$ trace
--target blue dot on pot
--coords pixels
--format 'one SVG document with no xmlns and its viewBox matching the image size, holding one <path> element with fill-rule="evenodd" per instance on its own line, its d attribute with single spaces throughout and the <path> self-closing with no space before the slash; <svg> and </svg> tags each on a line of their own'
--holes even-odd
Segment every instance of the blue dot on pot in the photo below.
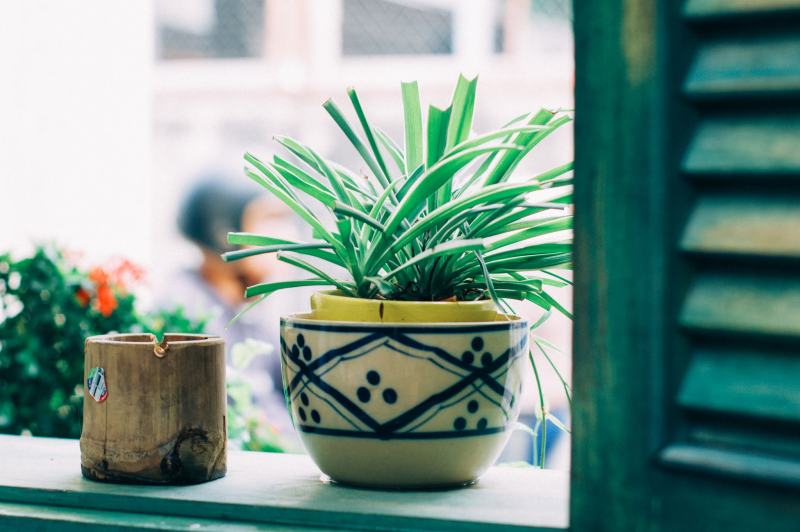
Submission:
<svg viewBox="0 0 800 532">
<path fill-rule="evenodd" d="M 311 349 L 307 346 L 304 346 L 302 350 L 303 356 L 303 357 L 306 361 L 310 361 L 312 357 L 312 353 Z"/>
<path fill-rule="evenodd" d="M 302 401 L 303 405 L 308 406 L 309 404 L 309 400 L 307 394 L 304 392 L 303 391 L 300 395 L 301 403 Z"/>
<path fill-rule="evenodd" d="M 318 411 L 316 410 L 312 410 L 311 412 L 311 416 L 312 420 L 316 423 L 320 423 L 321 419 L 321 417 Z"/>
<path fill-rule="evenodd" d="M 298 346 L 294 345 L 291 350 L 291 358 L 295 360 L 299 359 L 300 354 L 300 350 Z"/>
<path fill-rule="evenodd" d="M 305 344 L 305 339 L 303 334 L 301 332 L 297 337 L 297 344 L 302 348 Z"/>
<path fill-rule="evenodd" d="M 383 398 L 386 403 L 390 404 L 394 404 L 398 399 L 398 395 L 396 391 L 392 388 L 386 388 L 382 393 Z"/>
<path fill-rule="evenodd" d="M 474 356 L 472 352 L 468 351 L 465 351 L 462 355 L 462 361 L 466 364 L 472 364 L 474 360 Z"/>
<path fill-rule="evenodd" d="M 359 387 L 357 390 L 357 396 L 360 401 L 365 403 L 370 401 L 371 395 L 370 390 L 365 387 Z"/>
<path fill-rule="evenodd" d="M 479 405 L 478 401 L 474 400 L 472 400 L 468 402 L 467 408 L 470 413 L 475 413 L 479 409 Z"/>
<path fill-rule="evenodd" d="M 492 357 L 491 353 L 486 352 L 482 355 L 481 359 L 481 362 L 483 366 L 489 366 L 492 362 Z"/>
<path fill-rule="evenodd" d="M 380 382 L 380 375 L 377 371 L 373 370 L 369 370 L 366 376 L 368 383 L 374 386 L 378 385 Z"/>
<path fill-rule="evenodd" d="M 479 430 L 483 430 L 487 428 L 488 423 L 486 418 L 480 418 L 477 423 L 477 429 Z"/>
<path fill-rule="evenodd" d="M 302 421 L 306 421 L 307 417 L 305 410 L 301 407 L 299 407 L 298 412 L 298 414 L 300 418 Z"/>
<path fill-rule="evenodd" d="M 473 338 L 471 343 L 472 349 L 476 351 L 480 351 L 483 347 L 484 343 L 482 338 L 480 337 L 477 337 Z"/>
<path fill-rule="evenodd" d="M 466 426 L 466 422 L 465 418 L 461 417 L 457 417 L 454 421 L 454 428 L 459 431 L 464 429 Z"/>
</svg>

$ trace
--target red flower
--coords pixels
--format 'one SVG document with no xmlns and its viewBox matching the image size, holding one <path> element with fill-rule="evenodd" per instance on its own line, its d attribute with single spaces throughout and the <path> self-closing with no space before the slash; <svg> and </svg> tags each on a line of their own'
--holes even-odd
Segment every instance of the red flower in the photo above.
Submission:
<svg viewBox="0 0 800 532">
<path fill-rule="evenodd" d="M 119 289 L 123 291 L 131 284 L 134 284 L 139 281 L 144 277 L 144 269 L 127 259 L 118 259 L 116 266 L 114 266 L 110 273 L 111 282 Z"/>
<path fill-rule="evenodd" d="M 90 300 L 90 294 L 84 288 L 80 287 L 75 292 L 76 298 L 81 306 L 86 307 Z"/>
<path fill-rule="evenodd" d="M 93 306 L 105 317 L 109 317 L 118 308 L 117 294 L 126 294 L 126 285 L 142 280 L 144 274 L 144 270 L 132 262 L 126 259 L 116 259 L 108 268 L 94 267 L 88 272 L 88 278 L 94 286 L 94 290 L 89 291 L 80 286 L 76 291 L 76 297 L 81 305 L 85 307 L 91 302 L 92 296 L 96 296 Z"/>
<path fill-rule="evenodd" d="M 97 307 L 101 314 L 106 317 L 110 316 L 117 307 L 118 303 L 111 288 L 108 284 L 103 284 L 97 286 Z"/>
<path fill-rule="evenodd" d="M 108 283 L 109 279 L 108 273 L 100 267 L 95 267 L 90 271 L 89 275 L 89 279 L 97 285 L 105 285 Z"/>
<path fill-rule="evenodd" d="M 99 267 L 94 267 L 89 274 L 89 278 L 95 285 L 97 298 L 95 303 L 95 307 L 103 316 L 107 317 L 111 315 L 118 305 L 111 283 L 111 277 L 107 271 Z"/>
</svg>

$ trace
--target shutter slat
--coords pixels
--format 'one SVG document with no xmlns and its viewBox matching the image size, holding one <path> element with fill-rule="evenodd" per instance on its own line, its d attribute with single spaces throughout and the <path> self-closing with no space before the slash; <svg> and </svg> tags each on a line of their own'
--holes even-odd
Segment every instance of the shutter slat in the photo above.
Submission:
<svg viewBox="0 0 800 532">
<path fill-rule="evenodd" d="M 768 176 L 776 176 L 795 180 L 800 178 L 800 116 L 764 116 L 725 118 L 710 118 L 700 124 L 690 143 L 684 162 L 684 171 L 691 174 L 720 178 L 751 176 L 759 177 Z"/>
<path fill-rule="evenodd" d="M 710 273 L 698 275 L 688 293 L 681 315 L 681 325 L 696 332 L 713 333 L 723 332 L 756 337 L 773 337 L 777 339 L 800 339 L 800 278 L 760 275 L 740 275 L 728 273 Z"/>
<path fill-rule="evenodd" d="M 695 353 L 681 388 L 678 400 L 681 405 L 693 409 L 714 411 L 762 418 L 796 422 L 800 419 L 800 354 L 783 353 L 766 356 L 762 352 L 716 349 L 704 349 Z"/>
<path fill-rule="evenodd" d="M 684 251 L 720 255 L 740 255 L 800 259 L 800 201 L 795 197 L 783 195 L 750 195 L 731 193 L 714 193 L 700 197 L 691 213 L 681 245 Z"/>
<path fill-rule="evenodd" d="M 762 15 L 771 15 L 800 14 L 800 1 L 796 0 L 687 0 L 684 10 L 684 16 L 690 20 L 704 21 L 718 18 L 747 17 Z"/>
<path fill-rule="evenodd" d="M 663 449 L 659 455 L 661 462 L 669 466 L 721 475 L 793 488 L 800 487 L 800 462 L 793 458 L 754 453 L 747 450 L 739 450 L 709 447 L 693 444 L 672 444 Z"/>
<path fill-rule="evenodd" d="M 700 47 L 687 78 L 685 90 L 690 97 L 707 99 L 726 97 L 796 95 L 800 94 L 800 38 L 794 35 L 753 39 L 740 39 L 733 41 L 712 42 Z"/>
<path fill-rule="evenodd" d="M 575 386 L 574 485 L 571 526 L 576 529 L 596 529 L 599 514 L 612 530 L 797 530 L 800 517 L 800 391 L 800 133 L 800 0 L 707 0 L 616 2 L 576 2 L 576 106 L 580 120 L 576 124 L 576 177 L 576 205 L 583 214 L 576 227 L 576 275 Z M 634 140 L 629 149 L 616 149 L 626 130 Z M 628 120 L 621 129 L 611 125 L 618 116 Z M 655 472 L 649 466 L 654 457 L 663 468 Z"/>
<path fill-rule="evenodd" d="M 706 446 L 721 446 L 744 449 L 755 448 L 764 452 L 786 456 L 797 455 L 798 451 L 797 431 L 796 427 L 789 425 L 780 428 L 789 430 L 767 430 L 776 427 L 775 423 L 769 422 L 758 424 L 751 422 L 743 423 L 740 418 L 712 419 L 704 416 L 701 421 L 688 427 L 687 440 Z"/>
<path fill-rule="evenodd" d="M 675 402 L 680 410 L 681 429 L 660 455 L 661 462 L 673 468 L 800 488 L 800 351 L 800 289 L 800 137 L 800 37 L 794 26 L 800 19 L 800 0 L 687 0 L 683 15 L 693 23 L 692 57 L 682 87 L 694 114 L 685 120 L 688 136 L 681 168 L 694 194 L 679 247 L 689 265 L 683 272 L 688 286 L 679 317 L 689 352 Z M 770 25 L 775 31 L 750 31 Z"/>
</svg>

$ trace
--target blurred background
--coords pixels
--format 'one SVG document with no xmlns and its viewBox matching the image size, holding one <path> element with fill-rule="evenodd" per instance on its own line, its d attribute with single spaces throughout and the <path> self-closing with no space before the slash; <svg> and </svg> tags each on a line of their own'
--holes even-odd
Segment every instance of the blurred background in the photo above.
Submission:
<svg viewBox="0 0 800 532">
<path fill-rule="evenodd" d="M 570 2 L 566 0 L 167 0 L 127 2 L 120 0 L 31 0 L 0 5 L 0 293 L 0 331 L 5 321 L 7 335 L 0 340 L 0 431 L 74 436 L 75 427 L 19 422 L 49 415 L 78 417 L 80 390 L 69 387 L 75 368 L 58 369 L 64 393 L 48 397 L 44 412 L 25 410 L 11 381 L 44 376 L 70 355 L 82 366 L 82 353 L 65 344 L 56 349 L 42 334 L 32 335 L 32 317 L 22 322 L 23 297 L 9 293 L 31 269 L 18 261 L 34 255 L 37 245 L 45 245 L 39 274 L 44 284 L 56 274 L 41 268 L 53 263 L 65 275 L 67 291 L 87 291 L 86 311 L 97 314 L 97 324 L 83 323 L 83 333 L 117 326 L 157 331 L 172 327 L 214 329 L 226 316 L 224 312 L 197 313 L 213 300 L 234 310 L 240 302 L 226 295 L 225 283 L 198 300 L 202 275 L 218 271 L 207 250 L 217 251 L 216 242 L 203 242 L 197 231 L 223 234 L 236 226 L 269 227 L 268 233 L 303 236 L 304 228 L 241 175 L 243 152 L 267 156 L 277 151 L 271 136 L 282 133 L 302 140 L 337 162 L 358 167 L 357 157 L 320 105 L 329 97 L 343 101 L 347 87 L 356 86 L 371 120 L 397 139 L 402 139 L 400 80 L 419 80 L 424 103 L 446 104 L 459 74 L 480 75 L 475 120 L 476 131 L 496 127 L 521 114 L 542 107 L 571 108 L 574 69 Z M 241 410 L 240 438 L 244 447 L 273 450 L 293 448 L 294 442 L 281 410 L 266 399 L 269 382 L 250 380 L 232 392 Z M 239 334 L 230 364 L 244 368 L 256 357 L 269 354 L 278 327 L 276 316 L 306 308 L 308 293 L 280 295 Z M 181 225 L 177 221 L 203 208 L 197 183 L 230 184 L 232 210 L 209 220 Z M 546 139 L 522 172 L 559 164 L 572 159 L 571 129 Z M 564 351 L 550 353 L 564 376 L 570 375 L 570 322 L 555 315 L 539 333 Z M 567 404 L 559 380 L 546 368 L 543 375 L 550 410 L 568 425 Z M 549 467 L 568 468 L 568 435 L 555 429 L 550 438 Z M 504 460 L 533 460 L 531 436 L 522 432 L 514 437 Z M 106 322 L 124 306 L 121 292 L 135 294 L 130 321 Z M 34 293 L 56 324 L 70 317 L 43 297 L 41 286 Z M 264 263 L 257 272 L 236 272 L 237 277 L 294 275 Z M 102 305 L 102 281 L 116 289 L 115 309 Z M 137 276 L 116 270 L 130 261 Z M 532 396 L 525 420 L 534 421 Z M 21 326 L 33 336 L 23 346 Z M 572 295 L 566 290 L 558 298 L 569 305 Z M 518 309 L 535 317 L 533 308 Z"/>
</svg>

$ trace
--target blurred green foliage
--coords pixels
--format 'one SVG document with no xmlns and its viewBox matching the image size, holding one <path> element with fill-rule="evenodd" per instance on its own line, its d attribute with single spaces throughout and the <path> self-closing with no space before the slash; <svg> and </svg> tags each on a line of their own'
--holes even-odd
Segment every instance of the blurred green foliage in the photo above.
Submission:
<svg viewBox="0 0 800 532">
<path fill-rule="evenodd" d="M 254 404 L 252 387 L 245 377 L 251 363 L 258 357 L 269 356 L 274 348 L 269 344 L 251 339 L 232 345 L 231 363 L 228 367 L 226 376 L 228 400 L 228 436 L 232 445 L 245 450 L 269 452 L 285 452 L 291 450 L 293 445 L 267 418 L 263 410 Z"/>
<path fill-rule="evenodd" d="M 81 269 L 69 260 L 55 246 L 37 247 L 32 256 L 15 261 L 9 253 L 0 254 L 0 433 L 76 438 L 80 436 L 82 418 L 84 341 L 88 336 L 113 332 L 149 332 L 161 337 L 165 331 L 203 333 L 204 321 L 189 319 L 180 308 L 147 313 L 137 312 L 135 295 L 127 289 L 141 277 L 142 271 L 128 261 L 118 261 L 104 268 Z M 228 368 L 228 431 L 232 446 L 248 450 L 283 452 L 288 443 L 254 403 L 251 386 L 241 377 L 254 357 L 265 355 L 272 347 L 253 339 L 232 347 L 233 365 Z"/>
<path fill-rule="evenodd" d="M 0 432 L 15 434 L 27 432 L 37 436 L 79 437 L 82 417 L 84 339 L 89 336 L 114 332 L 150 332 L 160 336 L 166 331 L 201 332 L 205 323 L 187 318 L 181 309 L 141 315 L 135 308 L 135 295 L 127 290 L 126 284 L 139 278 L 142 272 L 128 261 L 120 261 L 108 268 L 95 268 L 85 271 L 70 263 L 61 252 L 53 247 L 38 247 L 31 257 L 15 260 L 8 254 L 0 254 Z"/>
</svg>

